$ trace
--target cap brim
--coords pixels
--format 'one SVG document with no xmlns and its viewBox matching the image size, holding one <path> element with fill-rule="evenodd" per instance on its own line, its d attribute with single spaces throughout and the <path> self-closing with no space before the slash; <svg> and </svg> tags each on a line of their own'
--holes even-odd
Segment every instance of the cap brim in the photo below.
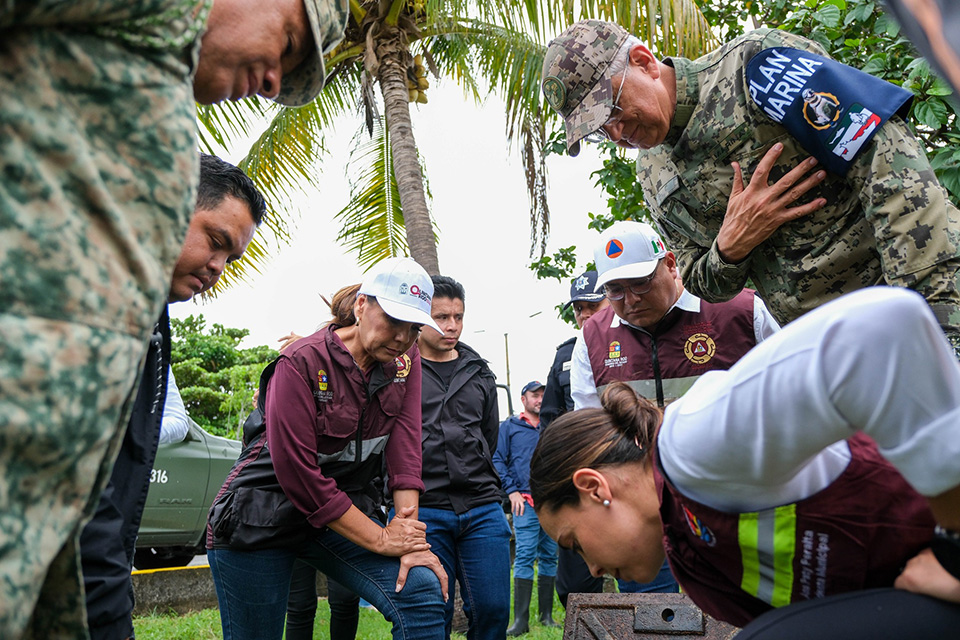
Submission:
<svg viewBox="0 0 960 640">
<path fill-rule="evenodd" d="M 334 10 L 330 16 L 325 16 L 326 21 L 322 20 L 318 12 L 318 6 L 315 0 L 305 0 L 304 3 L 314 42 L 314 50 L 294 69 L 282 78 L 280 91 L 274 101 L 286 106 L 299 107 L 308 104 L 314 100 L 323 88 L 325 82 L 326 74 L 323 58 L 324 53 L 333 49 L 344 38 L 344 31 L 349 14 L 349 2 L 342 0 L 334 0 L 325 4 Z M 322 28 L 324 24 L 328 25 L 326 29 Z"/>
<path fill-rule="evenodd" d="M 613 108 L 613 93 L 611 83 L 605 74 L 587 94 L 581 102 L 564 120 L 569 155 L 575 156 L 579 153 L 581 140 L 599 129 L 609 118 Z"/>
<path fill-rule="evenodd" d="M 589 293 L 587 294 L 582 294 L 573 298 L 563 305 L 563 310 L 567 309 L 570 306 L 577 301 L 592 302 L 590 303 L 602 301 L 605 297 L 602 293 Z"/>
<path fill-rule="evenodd" d="M 660 259 L 649 261 L 624 265 L 605 272 L 599 276 L 595 291 L 599 291 L 603 285 L 613 280 L 624 279 L 643 278 L 653 273 Z"/>
<path fill-rule="evenodd" d="M 443 334 L 443 332 L 436 324 L 429 315 L 418 309 L 382 298 L 376 298 L 377 302 L 385 313 L 396 320 L 424 325 L 436 330 L 438 333 Z"/>
</svg>

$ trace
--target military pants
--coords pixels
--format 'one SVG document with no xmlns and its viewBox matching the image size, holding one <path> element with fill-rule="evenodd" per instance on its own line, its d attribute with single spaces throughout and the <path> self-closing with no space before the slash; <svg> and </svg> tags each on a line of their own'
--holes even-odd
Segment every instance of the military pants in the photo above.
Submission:
<svg viewBox="0 0 960 640">
<path fill-rule="evenodd" d="M 170 279 L 194 206 L 198 166 L 191 78 L 197 32 L 184 26 L 203 12 L 177 10 L 198 4 L 197 0 L 0 0 L 0 233 L 0 638 L 87 638 L 77 547 L 78 530 L 106 479 L 122 435 L 148 337 L 166 299 Z"/>
</svg>

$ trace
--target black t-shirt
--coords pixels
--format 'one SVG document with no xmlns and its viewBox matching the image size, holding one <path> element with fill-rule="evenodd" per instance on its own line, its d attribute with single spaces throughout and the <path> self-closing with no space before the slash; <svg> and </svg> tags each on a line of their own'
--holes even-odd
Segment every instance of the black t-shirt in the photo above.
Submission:
<svg viewBox="0 0 960 640">
<path fill-rule="evenodd" d="M 449 388 L 453 376 L 456 370 L 458 362 L 458 358 L 443 362 L 429 361 L 432 368 L 435 371 L 442 381 L 445 389 Z"/>
</svg>

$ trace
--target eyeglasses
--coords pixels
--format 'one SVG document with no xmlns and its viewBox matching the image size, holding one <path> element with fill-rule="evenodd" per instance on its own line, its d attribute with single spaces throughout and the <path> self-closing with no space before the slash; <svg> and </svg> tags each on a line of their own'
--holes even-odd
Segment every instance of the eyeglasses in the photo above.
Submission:
<svg viewBox="0 0 960 640">
<path fill-rule="evenodd" d="M 604 295 L 609 300 L 617 301 L 622 300 L 625 296 L 626 290 L 628 290 L 635 296 L 641 296 L 649 293 L 653 286 L 653 282 L 657 272 L 661 260 L 658 260 L 653 272 L 650 275 L 643 278 L 634 279 L 632 283 L 626 287 L 618 285 L 604 284 Z"/>
<path fill-rule="evenodd" d="M 617 124 L 623 116 L 623 110 L 618 104 L 621 97 L 626 77 L 630 67 L 629 62 L 621 75 L 621 82 L 613 103 L 611 114 L 603 125 L 595 131 L 587 135 L 584 139 L 593 143 L 598 143 L 610 140 L 610 137 L 604 127 L 611 127 Z"/>
</svg>

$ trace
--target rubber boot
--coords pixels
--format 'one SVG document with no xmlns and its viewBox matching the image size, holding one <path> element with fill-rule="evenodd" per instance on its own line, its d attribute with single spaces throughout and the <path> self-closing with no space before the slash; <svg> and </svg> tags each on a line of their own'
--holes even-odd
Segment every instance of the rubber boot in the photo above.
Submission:
<svg viewBox="0 0 960 640">
<path fill-rule="evenodd" d="M 542 626 L 555 628 L 561 626 L 552 619 L 552 611 L 554 599 L 555 577 L 551 576 L 547 577 L 543 576 L 538 576 L 538 596 L 539 620 Z"/>
<path fill-rule="evenodd" d="M 513 624 L 506 632 L 506 636 L 517 636 L 529 632 L 529 611 L 531 599 L 533 583 L 533 579 L 514 578 L 514 603 L 515 619 Z"/>
</svg>

